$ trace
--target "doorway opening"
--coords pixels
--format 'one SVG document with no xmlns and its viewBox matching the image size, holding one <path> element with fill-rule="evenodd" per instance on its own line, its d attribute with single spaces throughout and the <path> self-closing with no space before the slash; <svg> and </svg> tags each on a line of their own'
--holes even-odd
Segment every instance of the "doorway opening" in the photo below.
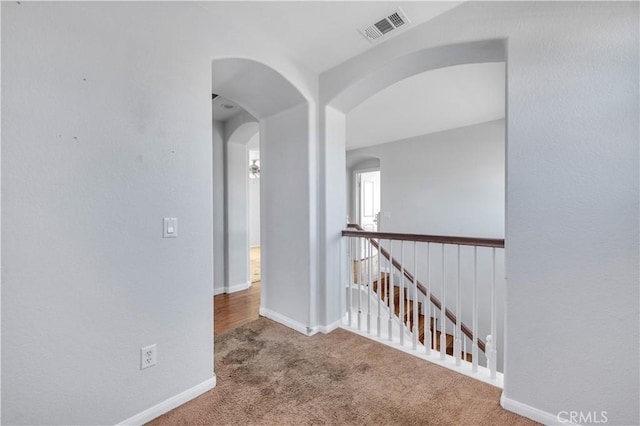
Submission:
<svg viewBox="0 0 640 426">
<path fill-rule="evenodd" d="M 227 120 L 218 133 L 220 137 L 217 150 L 214 136 L 213 169 L 214 188 L 223 188 L 223 199 L 213 202 L 214 214 L 224 216 L 223 227 L 214 230 L 214 287 L 218 294 L 236 298 L 248 289 L 257 294 L 251 302 L 242 302 L 258 308 L 251 311 L 253 317 L 264 316 L 306 334 L 313 330 L 313 326 L 317 320 L 312 300 L 316 286 L 314 241 L 317 220 L 311 209 L 315 204 L 315 194 L 307 190 L 315 185 L 315 175 L 312 168 L 312 143 L 300 143 L 310 139 L 310 119 L 313 115 L 307 99 L 288 79 L 274 69 L 260 62 L 244 58 L 220 58 L 212 60 L 212 92 L 238 105 L 243 110 Z M 251 246 L 260 244 L 259 286 L 251 273 Z M 214 305 L 214 329 L 219 331 L 222 311 Z M 260 221 L 259 231 L 250 229 L 252 212 Z M 259 204 L 251 200 L 251 189 L 261 194 Z M 259 170 L 259 179 L 252 179 L 253 159 Z M 292 163 L 291 158 L 309 159 Z M 250 157 L 257 154 L 251 151 L 259 151 L 259 158 Z M 255 239 L 259 234 L 259 244 Z"/>
<path fill-rule="evenodd" d="M 257 120 L 240 105 L 222 96 L 213 95 L 214 161 L 218 165 L 220 178 L 215 186 L 223 193 L 222 200 L 215 209 L 214 225 L 222 228 L 218 233 L 222 238 L 213 238 L 216 246 L 214 263 L 216 275 L 214 285 L 214 310 L 216 314 L 214 334 L 218 334 L 242 325 L 259 317 L 260 301 L 260 233 L 259 174 L 259 128 Z"/>
<path fill-rule="evenodd" d="M 376 232 L 380 230 L 380 169 L 355 169 L 354 176 L 355 189 L 354 193 L 355 207 L 355 215 L 357 223 L 363 230 L 371 232 Z M 368 244 L 365 239 L 361 239 L 357 249 L 356 259 L 353 266 L 356 277 L 363 277 L 370 266 L 375 270 L 378 266 L 378 261 L 377 250 L 372 245 Z"/>
<path fill-rule="evenodd" d="M 249 153 L 249 230 L 250 276 L 250 282 L 252 286 L 260 284 L 261 276 L 260 266 L 261 262 L 260 227 L 260 163 L 259 136 L 251 140 L 248 145 Z"/>
<path fill-rule="evenodd" d="M 380 230 L 380 170 L 375 170 L 371 171 L 356 171 L 357 197 L 357 212 L 358 224 L 367 231 L 371 231 L 375 232 Z"/>
</svg>

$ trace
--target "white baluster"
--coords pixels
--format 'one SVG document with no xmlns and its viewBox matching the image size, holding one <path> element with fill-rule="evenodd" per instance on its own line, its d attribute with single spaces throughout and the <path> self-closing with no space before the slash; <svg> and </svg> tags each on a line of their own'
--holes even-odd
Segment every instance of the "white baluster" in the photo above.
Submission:
<svg viewBox="0 0 640 426">
<path fill-rule="evenodd" d="M 434 316 L 433 320 L 434 324 L 434 331 L 432 335 L 433 343 L 432 341 L 433 349 L 436 350 L 437 348 L 437 341 L 438 321 L 437 314 L 436 309 L 438 309 L 434 307 Z"/>
<path fill-rule="evenodd" d="M 430 270 L 430 245 L 431 244 L 427 243 L 427 256 L 426 261 L 427 265 L 426 284 L 425 309 L 424 334 L 424 343 L 427 355 L 430 355 L 431 351 L 431 344 L 432 340 L 431 333 L 431 303 L 430 299 L 431 295 L 430 284 L 431 279 Z"/>
<path fill-rule="evenodd" d="M 363 281 L 363 267 L 364 263 L 362 257 L 363 252 L 362 239 L 358 237 L 358 283 L 357 287 L 358 291 L 358 316 L 357 320 L 358 326 L 358 330 L 361 330 L 362 312 L 362 305 L 361 296 L 362 290 L 361 286 Z"/>
<path fill-rule="evenodd" d="M 347 286 L 347 301 L 348 323 L 349 327 L 353 326 L 352 325 L 352 301 L 351 301 L 353 282 L 354 272 L 353 268 L 354 264 L 352 259 L 353 259 L 353 237 L 347 237 L 347 252 L 348 262 L 347 267 L 348 271 L 347 275 L 348 279 Z"/>
<path fill-rule="evenodd" d="M 380 254 L 382 243 L 380 239 L 376 242 L 378 243 L 377 254 L 377 289 L 377 307 L 378 311 L 377 316 L 377 337 L 380 338 L 381 336 L 381 310 L 382 288 L 383 283 L 382 278 L 382 272 Z"/>
<path fill-rule="evenodd" d="M 367 333 L 370 334 L 371 332 L 371 309 L 372 287 L 372 247 L 370 239 L 366 239 L 367 261 Z"/>
<path fill-rule="evenodd" d="M 497 335 L 496 328 L 496 291 L 495 272 L 496 266 L 495 247 L 492 250 L 492 273 L 491 296 L 491 325 L 492 347 L 491 359 L 490 372 L 490 376 L 492 380 L 496 377 L 497 357 L 496 339 Z"/>
<path fill-rule="evenodd" d="M 417 285 L 418 281 L 417 252 L 417 245 L 415 240 L 413 246 L 414 252 L 414 277 L 413 284 L 414 282 L 413 303 L 413 326 L 412 330 L 413 334 L 413 349 L 417 350 L 418 336 L 418 290 Z"/>
<path fill-rule="evenodd" d="M 392 328 L 395 305 L 394 297 L 395 293 L 394 282 L 393 247 L 393 241 L 389 239 L 389 257 L 390 269 L 389 300 L 389 309 L 388 332 L 388 337 L 389 341 L 392 341 Z"/>
<path fill-rule="evenodd" d="M 385 297 L 384 302 L 386 307 L 389 307 L 389 286 L 390 284 L 389 279 L 388 272 L 385 272 L 390 270 L 389 264 L 390 260 L 383 257 L 383 261 L 385 265 L 384 279 L 385 291 Z M 380 250 L 382 250 L 382 240 L 380 240 Z"/>
<path fill-rule="evenodd" d="M 404 241 L 401 241 L 401 257 L 400 262 L 401 266 L 400 279 L 399 287 L 400 287 L 399 303 L 400 325 L 400 333 L 399 337 L 401 346 L 404 342 L 404 309 L 405 305 L 404 300 Z"/>
<path fill-rule="evenodd" d="M 446 299 L 445 290 L 445 255 L 444 244 L 442 244 L 442 248 L 441 252 L 442 256 L 442 275 L 441 298 L 441 327 L 440 334 L 440 359 L 445 361 L 446 355 L 446 314 L 445 297 Z"/>
<path fill-rule="evenodd" d="M 461 365 L 461 326 L 462 319 L 461 314 L 461 275 L 460 252 L 460 244 L 457 247 L 457 280 L 456 303 L 456 318 L 455 331 L 454 350 L 456 361 L 456 365 L 459 366 Z"/>
<path fill-rule="evenodd" d="M 487 360 L 487 367 L 490 371 L 490 378 L 495 380 L 496 376 L 497 356 L 497 352 L 495 343 L 492 335 L 487 335 L 487 342 L 485 346 L 485 353 Z"/>
<path fill-rule="evenodd" d="M 477 343 L 478 335 L 478 319 L 477 296 L 477 246 L 474 246 L 473 271 L 472 300 L 472 328 L 473 326 L 472 335 L 472 370 L 474 373 L 477 372 L 478 366 L 478 347 Z"/>
<path fill-rule="evenodd" d="M 463 336 L 463 358 L 466 362 L 467 360 L 467 340 L 466 336 Z"/>
<path fill-rule="evenodd" d="M 405 306 L 405 314 L 403 318 L 403 321 L 405 325 L 405 330 L 410 333 L 411 333 L 410 319 L 410 301 L 411 303 L 410 296 L 410 288 L 406 285 L 406 281 L 403 281 L 405 294 L 405 298 L 404 302 Z"/>
<path fill-rule="evenodd" d="M 433 330 L 434 330 L 432 334 L 432 346 L 433 350 L 436 350 L 437 346 L 437 316 L 436 309 L 434 306 L 433 325 Z"/>
</svg>

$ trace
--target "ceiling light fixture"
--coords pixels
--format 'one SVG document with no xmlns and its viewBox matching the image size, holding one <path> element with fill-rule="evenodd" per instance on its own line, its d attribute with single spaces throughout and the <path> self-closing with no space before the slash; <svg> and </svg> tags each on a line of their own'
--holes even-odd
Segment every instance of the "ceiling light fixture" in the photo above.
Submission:
<svg viewBox="0 0 640 426">
<path fill-rule="evenodd" d="M 252 162 L 249 167 L 250 177 L 250 178 L 255 179 L 259 178 L 260 176 L 260 168 L 258 164 L 256 163 L 260 160 L 252 160 Z"/>
<path fill-rule="evenodd" d="M 225 109 L 230 110 L 234 108 L 234 106 L 229 104 L 221 104 L 221 107 Z"/>
</svg>

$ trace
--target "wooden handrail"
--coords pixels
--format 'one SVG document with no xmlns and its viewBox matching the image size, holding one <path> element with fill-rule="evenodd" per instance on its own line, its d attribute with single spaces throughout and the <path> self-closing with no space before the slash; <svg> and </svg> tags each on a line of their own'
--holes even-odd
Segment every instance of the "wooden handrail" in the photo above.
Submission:
<svg viewBox="0 0 640 426">
<path fill-rule="evenodd" d="M 348 224 L 347 227 L 357 229 L 356 231 L 343 230 L 341 236 L 360 237 L 380 239 L 405 241 L 426 242 L 457 245 L 466 245 L 487 247 L 500 248 L 504 248 L 504 239 L 495 239 L 451 236 L 444 236 L 400 233 L 366 231 L 357 224 Z"/>
<path fill-rule="evenodd" d="M 342 230 L 342 236 L 367 238 L 370 242 L 386 259 L 391 261 L 392 265 L 398 270 L 402 270 L 402 266 L 395 258 L 391 257 L 389 252 L 378 244 L 374 239 L 388 239 L 406 241 L 410 241 L 429 242 L 447 244 L 466 245 L 470 245 L 499 248 L 504 247 L 504 240 L 485 239 L 462 237 L 436 236 L 376 232 L 366 231 L 357 224 L 348 224 L 347 227 L 358 229 L 354 231 Z M 465 324 L 461 322 L 461 330 L 471 341 L 473 338 L 473 333 Z M 445 307 L 445 314 L 447 318 L 455 324 L 457 324 L 457 318 L 455 314 Z M 430 300 L 438 309 L 442 309 L 441 301 L 431 293 Z M 426 287 L 416 279 L 416 286 L 425 297 L 427 292 Z M 485 353 L 485 343 L 479 338 L 477 338 L 478 348 Z M 414 276 L 404 269 L 404 275 L 410 282 L 414 282 Z M 419 237 L 414 240 L 413 237 Z M 483 244 L 477 244 L 478 241 Z"/>
</svg>

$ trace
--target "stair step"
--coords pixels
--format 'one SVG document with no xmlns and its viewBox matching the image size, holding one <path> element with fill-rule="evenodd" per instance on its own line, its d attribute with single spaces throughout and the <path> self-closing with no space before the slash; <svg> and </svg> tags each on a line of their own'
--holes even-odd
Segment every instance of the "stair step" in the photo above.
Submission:
<svg viewBox="0 0 640 426">
<path fill-rule="evenodd" d="M 375 293 L 380 295 L 382 301 L 386 301 L 386 306 L 390 307 L 387 298 L 389 274 L 385 273 L 382 277 L 381 280 L 374 280 L 372 288 Z M 413 316 L 414 302 L 408 299 L 408 291 L 405 291 L 404 298 L 404 323 L 408 325 L 409 330 L 413 330 Z M 422 313 L 422 303 L 418 302 L 416 306 L 418 310 L 418 337 L 420 344 L 424 344 L 424 329 L 425 317 Z M 400 318 L 400 287 L 394 284 L 393 294 L 394 312 Z M 450 334 L 446 334 L 446 353 L 453 356 L 454 336 Z M 440 351 L 440 341 L 441 331 L 435 330 L 436 346 L 435 350 Z M 431 317 L 429 324 L 429 330 L 433 335 L 436 318 Z M 465 353 L 461 356 L 469 362 L 473 361 L 470 353 Z M 379 281 L 381 282 L 381 291 L 378 292 Z"/>
</svg>

